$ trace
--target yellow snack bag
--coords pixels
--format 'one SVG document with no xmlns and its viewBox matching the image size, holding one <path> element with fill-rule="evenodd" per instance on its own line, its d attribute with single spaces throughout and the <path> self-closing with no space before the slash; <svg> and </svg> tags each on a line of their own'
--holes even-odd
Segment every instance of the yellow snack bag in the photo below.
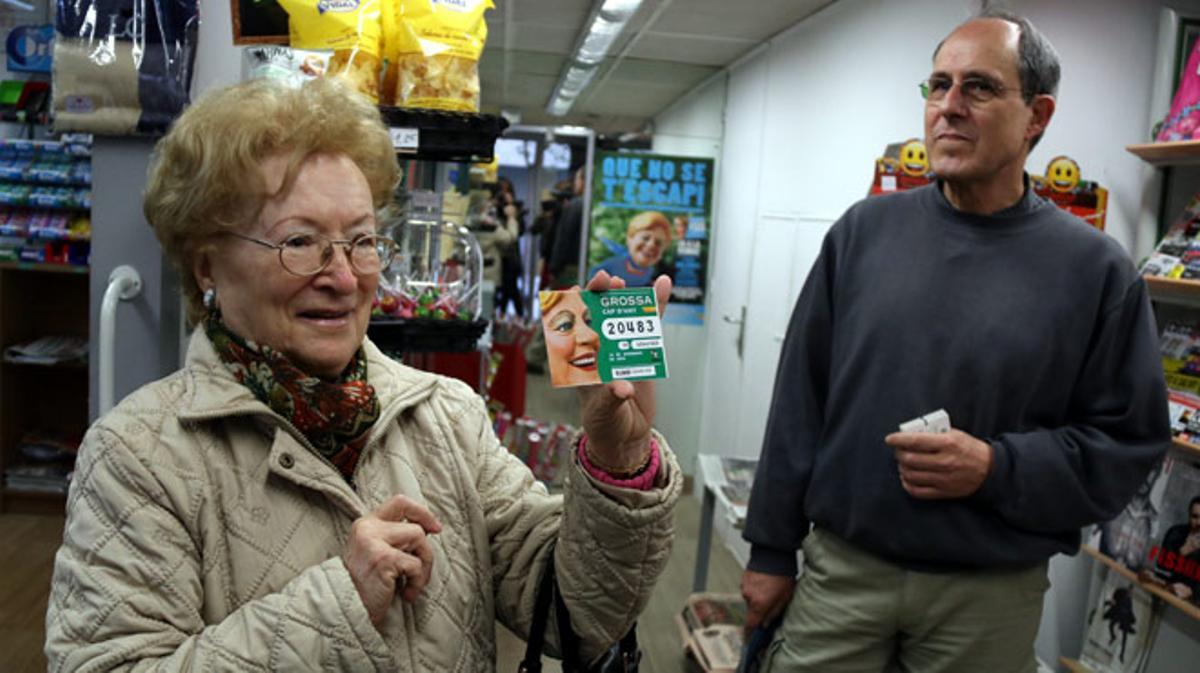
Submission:
<svg viewBox="0 0 1200 673">
<path fill-rule="evenodd" d="M 401 106 L 477 112 L 479 108 L 479 84 L 477 64 L 486 42 L 487 30 L 483 12 L 494 7 L 492 0 L 385 0 L 382 23 L 387 64 L 383 87 L 383 99 L 386 103 Z"/>
<path fill-rule="evenodd" d="M 279 4 L 289 15 L 290 44 L 293 48 L 308 50 L 333 50 L 324 75 L 343 79 L 377 104 L 380 99 L 380 76 L 382 68 L 381 28 L 381 7 L 383 0 L 279 0 Z"/>
</svg>

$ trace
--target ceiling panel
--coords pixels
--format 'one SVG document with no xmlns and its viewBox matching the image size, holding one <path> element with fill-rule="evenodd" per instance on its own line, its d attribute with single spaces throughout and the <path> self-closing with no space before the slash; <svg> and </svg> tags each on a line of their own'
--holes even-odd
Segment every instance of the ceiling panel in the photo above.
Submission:
<svg viewBox="0 0 1200 673">
<path fill-rule="evenodd" d="M 591 126 L 601 132 L 640 131 L 650 119 L 697 85 L 760 44 L 828 4 L 833 0 L 755 0 L 746 3 L 727 0 L 645 0 L 609 52 L 610 56 L 567 117 L 550 117 L 544 110 L 565 63 L 591 13 L 594 0 L 495 0 L 497 8 L 487 13 L 489 40 L 480 63 L 481 103 L 486 112 L 518 111 L 524 124 L 578 124 Z"/>
<path fill-rule="evenodd" d="M 757 41 L 762 41 L 798 22 L 826 5 L 830 4 L 830 0 L 754 0 L 750 2 L 731 2 L 727 0 L 675 0 L 667 6 L 653 26 L 653 30 L 675 33 L 688 33 L 698 35 L 717 35 Z"/>
<path fill-rule="evenodd" d="M 743 54 L 754 48 L 759 42 L 733 38 L 716 38 L 686 34 L 669 34 L 652 32 L 630 49 L 628 56 L 636 58 L 672 62 L 716 66 L 724 66 L 734 61 Z"/>
</svg>

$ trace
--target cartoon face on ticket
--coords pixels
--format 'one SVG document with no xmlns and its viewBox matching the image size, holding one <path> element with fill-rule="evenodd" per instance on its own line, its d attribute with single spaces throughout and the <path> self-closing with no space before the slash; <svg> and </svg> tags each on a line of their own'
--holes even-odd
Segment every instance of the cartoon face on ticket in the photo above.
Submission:
<svg viewBox="0 0 1200 673">
<path fill-rule="evenodd" d="M 667 378 L 667 364 L 661 323 L 653 288 L 634 288 L 597 292 L 577 290 L 543 291 L 539 295 L 551 382 L 556 388 L 603 383 L 621 379 L 638 380 Z"/>
</svg>

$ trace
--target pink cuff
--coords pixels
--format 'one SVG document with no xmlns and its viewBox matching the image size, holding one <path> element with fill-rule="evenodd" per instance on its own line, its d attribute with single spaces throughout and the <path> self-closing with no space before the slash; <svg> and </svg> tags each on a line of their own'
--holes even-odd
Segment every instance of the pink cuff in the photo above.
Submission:
<svg viewBox="0 0 1200 673">
<path fill-rule="evenodd" d="M 652 436 L 650 443 L 650 460 L 646 468 L 636 475 L 628 479 L 620 479 L 599 468 L 592 465 L 588 460 L 586 451 L 587 435 L 583 434 L 579 442 L 578 457 L 585 471 L 591 476 L 602 483 L 623 488 L 646 491 L 652 489 L 660 467 L 661 461 L 659 447 L 656 440 Z"/>
</svg>

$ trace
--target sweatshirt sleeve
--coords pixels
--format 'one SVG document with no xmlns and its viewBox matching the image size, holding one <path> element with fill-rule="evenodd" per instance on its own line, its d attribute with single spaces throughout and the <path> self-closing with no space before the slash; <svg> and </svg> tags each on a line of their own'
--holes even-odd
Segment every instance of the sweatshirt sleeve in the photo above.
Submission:
<svg viewBox="0 0 1200 673">
<path fill-rule="evenodd" d="M 990 439 L 994 450 L 993 468 L 975 498 L 989 504 L 1009 525 L 1035 532 L 1062 532 L 1114 517 L 1124 507 L 1154 464 L 1163 456 L 1170 443 L 1166 390 L 1160 361 L 1156 326 L 1144 281 L 1137 277 L 1118 302 L 1100 316 L 1080 378 L 1075 384 L 1066 425 L 1003 434 Z"/>
<path fill-rule="evenodd" d="M 810 522 L 804 511 L 804 504 L 824 420 L 824 410 L 828 388 L 833 326 L 832 299 L 835 259 L 832 235 L 827 235 L 818 258 L 809 274 L 795 306 L 783 344 L 760 458 L 749 504 L 743 536 L 752 546 L 748 570 L 769 574 L 793 576 L 797 573 L 796 552 L 809 529 Z"/>
<path fill-rule="evenodd" d="M 70 496 L 64 542 L 56 556 L 47 616 L 45 649 L 49 671 L 327 670 L 391 670 L 394 666 L 390 650 L 370 621 L 340 556 L 308 568 L 277 592 L 247 602 L 218 623 L 206 624 L 202 612 L 203 559 L 191 534 L 152 471 L 113 431 L 95 427 L 84 440 Z"/>
</svg>

